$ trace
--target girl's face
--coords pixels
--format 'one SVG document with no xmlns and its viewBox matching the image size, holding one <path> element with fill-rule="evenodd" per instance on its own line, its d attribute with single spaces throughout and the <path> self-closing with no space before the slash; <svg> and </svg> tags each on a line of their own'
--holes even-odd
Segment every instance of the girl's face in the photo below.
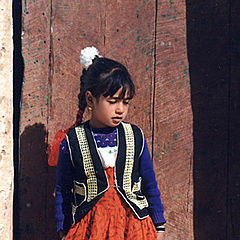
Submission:
<svg viewBox="0 0 240 240">
<path fill-rule="evenodd" d="M 86 94 L 86 98 L 87 100 L 88 106 L 92 107 L 92 116 L 90 120 L 90 124 L 92 127 L 99 128 L 110 127 L 114 127 L 119 126 L 120 122 L 124 120 L 126 116 L 128 111 L 129 105 L 128 91 L 126 91 L 126 93 L 123 99 L 119 97 L 121 93 L 122 89 L 121 87 L 112 97 L 108 96 L 109 97 L 104 97 L 102 94 L 97 100 L 96 98 L 92 96 L 91 92 L 88 91 Z"/>
</svg>

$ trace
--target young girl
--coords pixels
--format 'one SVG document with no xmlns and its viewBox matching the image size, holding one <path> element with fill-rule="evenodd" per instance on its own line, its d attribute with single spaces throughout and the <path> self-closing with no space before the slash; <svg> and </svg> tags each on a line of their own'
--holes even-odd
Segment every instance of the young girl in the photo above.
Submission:
<svg viewBox="0 0 240 240">
<path fill-rule="evenodd" d="M 91 112 L 90 120 L 84 123 L 77 124 L 68 130 L 66 136 L 61 142 L 57 167 L 56 188 L 56 214 L 57 230 L 61 239 L 70 240 L 121 240 L 126 239 L 140 240 L 144 239 L 148 240 L 157 239 L 157 232 L 163 232 L 165 220 L 163 213 L 163 209 L 150 155 L 147 145 L 140 128 L 132 124 L 123 122 L 128 112 L 129 102 L 135 94 L 134 84 L 126 68 L 121 64 L 110 59 L 99 56 L 97 49 L 88 47 L 81 51 L 81 62 L 84 68 L 81 78 L 81 84 L 79 97 L 80 123 L 85 107 Z"/>
</svg>

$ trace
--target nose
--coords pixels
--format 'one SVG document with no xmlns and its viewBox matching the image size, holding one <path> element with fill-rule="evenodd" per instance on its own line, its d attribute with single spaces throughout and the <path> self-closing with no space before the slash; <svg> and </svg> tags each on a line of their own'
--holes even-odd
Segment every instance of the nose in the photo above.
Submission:
<svg viewBox="0 0 240 240">
<path fill-rule="evenodd" d="M 122 114 L 124 112 L 124 108 L 123 103 L 121 100 L 120 103 L 119 101 L 117 105 L 116 112 L 118 114 Z"/>
</svg>

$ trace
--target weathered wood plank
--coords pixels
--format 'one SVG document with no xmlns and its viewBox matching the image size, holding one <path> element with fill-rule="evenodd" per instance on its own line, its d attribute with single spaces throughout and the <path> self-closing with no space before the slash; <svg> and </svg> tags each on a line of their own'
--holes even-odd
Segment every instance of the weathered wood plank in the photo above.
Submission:
<svg viewBox="0 0 240 240">
<path fill-rule="evenodd" d="M 21 132 L 23 132 L 25 127 L 36 122 L 41 122 L 45 125 L 47 125 L 47 120 L 49 97 L 49 86 L 48 82 L 49 62 L 49 43 L 50 27 L 49 23 L 50 15 L 50 1 L 37 1 L 23 0 L 22 45 L 25 68 L 24 71 L 24 78 L 22 98 L 21 119 Z"/>
<path fill-rule="evenodd" d="M 53 4 L 52 23 L 51 27 L 52 31 L 52 53 L 53 69 L 51 77 L 52 93 L 51 91 L 52 101 L 51 110 L 49 114 L 50 119 L 49 124 L 49 140 L 51 140 L 57 129 L 65 129 L 69 127 L 74 123 L 78 107 L 78 95 L 80 88 L 80 77 L 82 73 L 82 68 L 80 64 L 80 50 L 87 46 L 96 46 L 100 51 L 103 49 L 104 39 L 103 28 L 104 20 L 102 16 L 102 11 L 98 10 L 102 8 L 102 3 L 99 1 L 73 1 L 53 0 Z"/>
<path fill-rule="evenodd" d="M 47 165 L 47 158 L 46 154 L 47 142 L 47 132 L 49 116 L 49 107 L 51 102 L 51 98 L 49 80 L 49 72 L 51 69 L 51 65 L 49 61 L 50 37 L 50 23 L 51 1 L 22 0 L 23 9 L 22 44 L 22 52 L 25 66 L 24 73 L 24 80 L 22 94 L 21 119 L 20 127 L 21 133 L 19 175 L 19 226 L 18 239 L 52 239 L 56 238 L 56 234 L 52 230 L 52 234 L 47 230 L 47 226 L 51 225 L 54 230 L 54 213 L 52 192 L 48 188 L 48 179 L 49 169 Z M 52 218 L 47 218 L 48 212 L 51 212 Z"/>
<path fill-rule="evenodd" d="M 134 123 L 143 128 L 144 133 L 151 150 L 152 140 L 152 129 L 153 125 L 152 116 L 152 97 L 153 99 L 152 91 L 154 66 L 153 65 L 154 31 L 155 17 L 154 19 L 155 9 L 155 5 L 154 1 L 127 1 L 129 0 L 120 1 L 114 0 L 116 1 L 107 1 L 105 9 L 105 20 L 106 24 L 105 35 L 105 48 L 106 56 L 117 60 L 123 63 L 128 69 L 133 79 L 136 86 L 136 95 L 131 104 L 128 116 L 128 120 L 133 123 Z"/>
<path fill-rule="evenodd" d="M 192 121 L 190 83 L 188 69 L 186 37 L 186 10 L 185 1 L 178 1 L 166 0 L 158 3 L 156 37 L 156 68 L 154 110 L 154 146 L 153 150 L 154 158 L 154 163 L 160 188 L 162 192 L 162 197 L 165 208 L 166 216 L 168 222 L 167 227 L 167 231 L 165 239 L 193 239 L 193 212 L 192 208 L 193 196 L 192 166 L 193 162 Z"/>
</svg>

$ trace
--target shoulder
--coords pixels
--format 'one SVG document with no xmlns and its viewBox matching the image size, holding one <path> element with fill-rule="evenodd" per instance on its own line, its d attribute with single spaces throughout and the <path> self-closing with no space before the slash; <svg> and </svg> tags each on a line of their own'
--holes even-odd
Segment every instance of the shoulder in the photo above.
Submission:
<svg viewBox="0 0 240 240">
<path fill-rule="evenodd" d="M 76 132 L 76 130 L 84 128 L 84 123 L 82 123 L 78 125 L 69 129 L 67 133 L 67 136 L 70 137 L 75 136 Z"/>
<path fill-rule="evenodd" d="M 142 129 L 134 124 L 130 123 L 123 122 L 123 126 L 125 124 L 129 126 L 131 126 L 131 128 L 133 132 L 134 137 L 136 145 L 135 146 L 137 150 L 138 153 L 139 151 L 139 156 L 141 155 L 144 147 L 144 137 Z"/>
<path fill-rule="evenodd" d="M 142 132 L 142 129 L 136 125 L 128 122 L 122 122 L 122 125 L 131 126 L 133 130 Z"/>
<path fill-rule="evenodd" d="M 143 132 L 141 128 L 134 124 L 126 122 L 122 122 L 123 126 L 124 124 L 130 126 L 131 126 L 131 127 L 133 131 L 135 136 L 140 137 L 142 140 L 143 136 Z"/>
<path fill-rule="evenodd" d="M 133 129 L 135 130 L 136 128 L 137 131 L 141 131 L 142 133 L 142 129 L 136 125 L 131 123 L 130 123 Z"/>
</svg>

